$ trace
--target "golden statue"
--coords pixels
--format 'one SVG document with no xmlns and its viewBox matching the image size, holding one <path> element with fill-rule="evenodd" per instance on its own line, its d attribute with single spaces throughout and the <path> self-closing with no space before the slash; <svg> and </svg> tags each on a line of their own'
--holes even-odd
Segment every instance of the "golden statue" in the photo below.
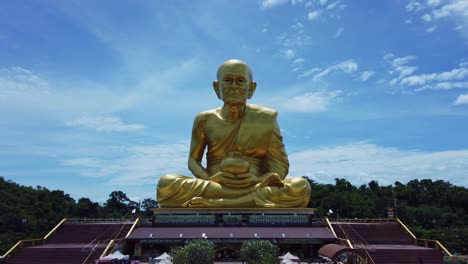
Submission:
<svg viewBox="0 0 468 264">
<path fill-rule="evenodd" d="M 245 62 L 238 60 L 229 60 L 222 64 L 217 71 L 217 80 L 212 83 L 218 98 L 225 103 L 222 107 L 202 112 L 197 115 L 194 121 L 192 133 L 188 167 L 196 178 L 173 174 L 163 175 L 157 184 L 157 199 L 161 207 L 203 207 L 226 208 L 246 208 L 261 207 L 265 208 L 306 207 L 310 198 L 311 188 L 307 180 L 300 177 L 285 178 L 288 172 L 289 164 L 279 127 L 276 120 L 277 112 L 268 108 L 246 103 L 254 94 L 256 87 L 250 68 Z M 205 169 L 201 162 L 206 147 L 208 148 L 206 153 L 207 165 Z"/>
</svg>

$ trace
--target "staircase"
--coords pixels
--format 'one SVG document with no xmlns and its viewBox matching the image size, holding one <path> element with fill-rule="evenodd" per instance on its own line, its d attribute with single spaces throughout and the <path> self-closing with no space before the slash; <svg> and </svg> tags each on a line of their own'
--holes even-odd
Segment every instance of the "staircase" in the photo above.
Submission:
<svg viewBox="0 0 468 264">
<path fill-rule="evenodd" d="M 437 249 L 422 247 L 416 245 L 412 237 L 403 229 L 401 225 L 395 222 L 385 221 L 368 223 L 355 221 L 339 221 L 330 223 L 338 238 L 349 239 L 355 249 L 359 249 L 366 253 L 375 264 L 404 264 L 408 263 L 443 264 L 443 256 L 441 251 Z"/>
<path fill-rule="evenodd" d="M 97 224 L 87 223 L 65 223 L 59 227 L 53 235 L 46 241 L 44 245 L 19 248 L 16 250 L 4 260 L 6 264 L 85 264 L 91 264 L 100 256 L 111 239 L 124 238 L 132 226 L 131 224 L 113 223 L 101 223 Z"/>
</svg>

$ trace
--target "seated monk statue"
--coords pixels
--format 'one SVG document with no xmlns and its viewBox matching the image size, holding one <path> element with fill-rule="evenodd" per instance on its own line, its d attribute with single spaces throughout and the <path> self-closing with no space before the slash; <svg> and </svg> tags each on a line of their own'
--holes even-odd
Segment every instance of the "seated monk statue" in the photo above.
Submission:
<svg viewBox="0 0 468 264">
<path fill-rule="evenodd" d="M 197 115 L 194 121 L 191 140 L 188 167 L 196 178 L 173 174 L 164 175 L 160 178 L 157 188 L 157 201 L 162 208 L 180 207 L 242 208 L 281 208 L 306 207 L 310 199 L 311 187 L 306 179 L 299 177 L 286 178 L 289 167 L 288 159 L 276 119 L 277 112 L 268 108 L 246 103 L 254 94 L 256 87 L 250 68 L 245 62 L 238 60 L 230 60 L 223 63 L 217 71 L 217 80 L 212 83 L 218 98 L 224 102 L 222 107 L 202 112 Z M 203 166 L 201 162 L 206 148 L 207 167 Z"/>
</svg>

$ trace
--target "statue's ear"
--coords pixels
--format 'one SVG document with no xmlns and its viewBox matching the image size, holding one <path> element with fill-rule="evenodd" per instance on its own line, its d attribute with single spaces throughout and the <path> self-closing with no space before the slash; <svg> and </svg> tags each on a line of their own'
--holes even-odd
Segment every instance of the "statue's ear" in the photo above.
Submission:
<svg viewBox="0 0 468 264">
<path fill-rule="evenodd" d="M 251 99 L 256 89 L 257 84 L 255 84 L 257 83 L 253 81 L 249 83 L 249 94 L 247 96 L 248 99 Z"/>
<path fill-rule="evenodd" d="M 213 87 L 218 98 L 221 99 L 222 97 L 221 98 L 222 94 L 221 96 L 219 88 L 219 83 L 216 79 L 214 82 L 213 80 Z"/>
</svg>

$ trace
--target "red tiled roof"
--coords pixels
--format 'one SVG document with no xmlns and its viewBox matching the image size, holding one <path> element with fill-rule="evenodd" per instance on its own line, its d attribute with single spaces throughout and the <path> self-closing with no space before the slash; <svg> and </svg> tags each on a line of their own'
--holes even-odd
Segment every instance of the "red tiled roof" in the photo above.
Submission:
<svg viewBox="0 0 468 264">
<path fill-rule="evenodd" d="M 335 238 L 328 228 L 324 227 L 139 227 L 132 232 L 128 239 L 183 239 L 207 238 L 248 239 L 254 238 L 273 239 L 312 239 L 335 240 Z"/>
</svg>

